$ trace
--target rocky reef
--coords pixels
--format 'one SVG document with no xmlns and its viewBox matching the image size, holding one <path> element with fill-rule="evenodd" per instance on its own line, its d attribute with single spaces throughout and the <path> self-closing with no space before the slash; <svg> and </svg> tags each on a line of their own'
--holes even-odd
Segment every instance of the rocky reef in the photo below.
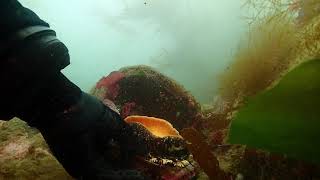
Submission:
<svg viewBox="0 0 320 180">
<path fill-rule="evenodd" d="M 147 66 L 134 66 L 122 68 L 118 71 L 113 72 L 100 80 L 92 90 L 92 93 L 104 101 L 112 100 L 120 112 L 122 117 L 124 118 L 130 115 L 141 115 L 157 117 L 168 120 L 171 123 L 179 130 L 185 127 L 188 127 L 197 121 L 200 115 L 200 106 L 192 95 L 183 88 L 182 86 L 172 79 Z"/>
</svg>

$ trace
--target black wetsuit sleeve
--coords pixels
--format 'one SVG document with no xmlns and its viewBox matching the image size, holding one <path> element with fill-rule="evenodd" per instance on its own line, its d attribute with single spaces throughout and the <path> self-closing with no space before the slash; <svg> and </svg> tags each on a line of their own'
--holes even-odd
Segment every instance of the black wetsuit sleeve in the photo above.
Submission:
<svg viewBox="0 0 320 180">
<path fill-rule="evenodd" d="M 24 7 L 16 0 L 0 0 L 0 40 L 6 39 L 7 38 L 13 33 L 22 28 L 24 28 L 30 26 L 40 25 L 49 27 L 49 24 L 39 18 L 35 13 L 28 9 Z"/>
<path fill-rule="evenodd" d="M 17 110 L 16 106 L 26 101 L 26 96 L 32 98 L 36 91 L 36 86 L 42 86 L 42 84 L 38 85 L 37 80 L 32 76 L 26 76 L 26 72 L 33 71 L 31 70 L 34 65 L 30 66 L 23 65 L 30 60 L 35 61 L 34 50 L 38 50 L 38 47 L 33 47 L 27 44 L 24 49 L 28 49 L 15 52 L 15 58 L 8 58 L 3 55 L 8 47 L 18 51 L 17 48 L 11 48 L 8 42 L 17 31 L 32 26 L 44 26 L 49 27 L 49 24 L 44 21 L 35 13 L 31 10 L 22 6 L 22 4 L 17 0 L 0 0 L 0 80 L 2 87 L 0 90 L 0 96 L 1 100 L 0 105 L 1 110 L 0 113 L 0 119 L 5 120 L 11 119 L 15 115 Z M 28 52 L 23 54 L 22 51 Z M 35 77 L 41 77 L 42 75 Z"/>
</svg>

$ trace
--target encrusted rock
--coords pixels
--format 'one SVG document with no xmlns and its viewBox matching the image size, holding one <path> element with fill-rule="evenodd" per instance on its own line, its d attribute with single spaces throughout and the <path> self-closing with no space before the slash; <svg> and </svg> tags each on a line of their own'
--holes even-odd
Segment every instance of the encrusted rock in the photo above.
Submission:
<svg viewBox="0 0 320 180">
<path fill-rule="evenodd" d="M 123 68 L 118 71 L 113 72 L 106 77 L 103 77 L 96 85 L 91 92 L 101 99 L 109 99 L 113 101 L 119 109 L 122 116 L 124 118 L 130 115 L 140 115 L 151 116 L 168 120 L 173 126 L 179 130 L 186 127 L 189 127 L 199 119 L 201 110 L 200 106 L 192 95 L 188 92 L 178 83 L 172 79 L 164 75 L 152 68 L 147 66 L 133 66 L 129 67 Z"/>
</svg>

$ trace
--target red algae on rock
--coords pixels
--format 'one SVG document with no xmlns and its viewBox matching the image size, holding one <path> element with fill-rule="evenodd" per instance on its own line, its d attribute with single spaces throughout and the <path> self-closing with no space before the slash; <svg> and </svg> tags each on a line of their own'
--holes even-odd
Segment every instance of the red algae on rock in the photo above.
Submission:
<svg viewBox="0 0 320 180">
<path fill-rule="evenodd" d="M 28 153 L 30 146 L 31 148 L 31 144 L 29 141 L 28 142 L 26 137 L 19 137 L 13 140 L 12 140 L 0 148 L 0 162 L 4 162 L 5 160 L 16 159 L 21 159 L 25 157 Z"/>
<path fill-rule="evenodd" d="M 95 88 L 98 89 L 105 89 L 106 91 L 104 95 L 103 94 L 103 99 L 107 98 L 113 100 L 118 96 L 119 88 L 118 82 L 125 77 L 125 74 L 118 71 L 113 71 L 115 72 L 111 72 L 108 76 L 101 78 L 98 83 L 97 83 Z"/>
</svg>

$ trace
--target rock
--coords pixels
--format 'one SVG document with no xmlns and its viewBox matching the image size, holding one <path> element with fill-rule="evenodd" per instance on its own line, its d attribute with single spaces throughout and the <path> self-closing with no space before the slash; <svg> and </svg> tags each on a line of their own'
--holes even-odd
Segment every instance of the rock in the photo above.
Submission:
<svg viewBox="0 0 320 180">
<path fill-rule="evenodd" d="M 18 119 L 14 119 L 7 122 L 1 121 L 0 126 L 0 179 L 27 179 L 25 180 L 43 179 L 52 180 L 57 179 L 61 179 L 65 180 L 72 179 L 64 169 L 58 162 L 50 152 L 43 138 L 39 132 L 35 129 L 30 127 L 24 122 Z"/>
<path fill-rule="evenodd" d="M 168 120 L 173 126 L 179 130 L 183 128 L 188 127 L 195 123 L 200 116 L 201 109 L 200 106 L 193 96 L 188 92 L 178 83 L 172 79 L 164 75 L 152 68 L 147 66 L 132 66 L 123 68 L 118 71 L 113 72 L 106 77 L 103 77 L 96 85 L 91 92 L 99 98 L 102 99 L 109 99 L 113 101 L 119 109 L 122 116 L 124 118 L 130 115 L 139 115 L 156 117 Z"/>
</svg>

